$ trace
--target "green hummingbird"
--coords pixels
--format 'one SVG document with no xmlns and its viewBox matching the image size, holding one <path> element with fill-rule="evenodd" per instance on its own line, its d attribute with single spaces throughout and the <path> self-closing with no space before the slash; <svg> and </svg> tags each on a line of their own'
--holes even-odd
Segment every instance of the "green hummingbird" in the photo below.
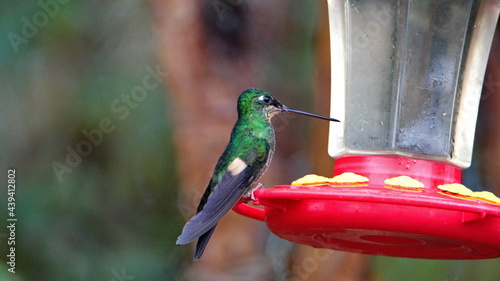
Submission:
<svg viewBox="0 0 500 281">
<path fill-rule="evenodd" d="M 284 112 L 300 114 L 337 122 L 340 120 L 301 111 L 287 107 L 277 100 L 271 94 L 259 89 L 251 88 L 242 92 L 237 103 L 238 118 L 232 131 L 229 143 L 216 164 L 214 172 L 197 208 L 197 214 L 187 222 L 177 240 L 176 245 L 183 245 L 191 242 L 198 238 L 194 257 L 195 261 L 200 258 L 215 228 L 224 215 L 229 212 L 236 203 L 242 196 L 255 200 L 253 191 L 263 186 L 258 181 L 269 165 L 275 149 L 275 136 L 271 118 L 277 114 Z"/>
</svg>

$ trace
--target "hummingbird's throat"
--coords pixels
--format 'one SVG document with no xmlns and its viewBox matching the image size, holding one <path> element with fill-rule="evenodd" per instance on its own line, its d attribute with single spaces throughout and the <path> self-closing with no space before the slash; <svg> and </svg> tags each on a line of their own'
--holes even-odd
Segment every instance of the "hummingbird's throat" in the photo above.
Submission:
<svg viewBox="0 0 500 281">
<path fill-rule="evenodd" d="M 276 115 L 281 113 L 284 112 L 283 110 L 275 107 L 270 107 L 272 108 L 265 110 L 268 112 L 266 112 L 269 119 L 270 119 Z"/>
</svg>

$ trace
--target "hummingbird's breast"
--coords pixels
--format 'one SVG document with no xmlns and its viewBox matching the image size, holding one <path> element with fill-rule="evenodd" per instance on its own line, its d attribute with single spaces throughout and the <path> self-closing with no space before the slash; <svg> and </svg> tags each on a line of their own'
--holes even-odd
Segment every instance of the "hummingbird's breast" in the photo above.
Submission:
<svg viewBox="0 0 500 281">
<path fill-rule="evenodd" d="M 268 148 L 267 155 L 266 159 L 261 169 L 256 177 L 254 184 L 251 186 L 255 185 L 260 178 L 267 170 L 272 160 L 274 154 L 275 148 L 275 135 L 274 130 L 272 126 L 268 126 L 266 134 L 265 132 L 265 138 L 268 144 Z M 259 132 L 258 135 L 259 135 L 263 132 Z"/>
<path fill-rule="evenodd" d="M 275 148 L 275 132 L 269 119 L 261 115 L 250 118 L 241 120 L 241 126 L 237 126 L 242 130 L 237 130 L 246 136 L 244 137 L 239 137 L 235 138 L 235 145 L 242 147 L 246 147 L 246 150 L 254 151 L 257 155 L 256 159 L 258 168 L 257 176 L 255 178 L 256 181 L 265 172 L 271 161 Z"/>
</svg>

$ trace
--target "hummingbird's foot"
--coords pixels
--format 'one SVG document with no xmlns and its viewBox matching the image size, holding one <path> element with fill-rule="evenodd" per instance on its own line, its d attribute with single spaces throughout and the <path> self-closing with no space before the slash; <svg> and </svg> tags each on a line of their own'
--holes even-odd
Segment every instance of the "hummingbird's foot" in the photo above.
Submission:
<svg viewBox="0 0 500 281">
<path fill-rule="evenodd" d="M 263 184 L 262 183 L 258 183 L 255 187 L 251 189 L 250 193 L 250 197 L 252 201 L 256 201 L 257 199 L 254 194 L 255 191 L 259 189 L 264 188 Z"/>
<path fill-rule="evenodd" d="M 256 201 L 257 199 L 254 194 L 255 191 L 259 189 L 264 187 L 262 183 L 259 183 L 249 191 L 242 196 L 242 199 L 244 203 L 251 201 L 249 200 Z"/>
</svg>

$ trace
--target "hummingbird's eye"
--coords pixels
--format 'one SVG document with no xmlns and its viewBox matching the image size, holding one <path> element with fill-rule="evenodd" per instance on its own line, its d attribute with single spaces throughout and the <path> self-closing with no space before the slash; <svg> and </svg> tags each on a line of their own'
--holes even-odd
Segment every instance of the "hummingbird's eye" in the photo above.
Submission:
<svg viewBox="0 0 500 281">
<path fill-rule="evenodd" d="M 263 95 L 258 98 L 259 100 L 260 101 L 261 101 L 265 104 L 269 104 L 267 105 L 271 104 L 272 100 L 270 96 L 267 95 Z"/>
</svg>

